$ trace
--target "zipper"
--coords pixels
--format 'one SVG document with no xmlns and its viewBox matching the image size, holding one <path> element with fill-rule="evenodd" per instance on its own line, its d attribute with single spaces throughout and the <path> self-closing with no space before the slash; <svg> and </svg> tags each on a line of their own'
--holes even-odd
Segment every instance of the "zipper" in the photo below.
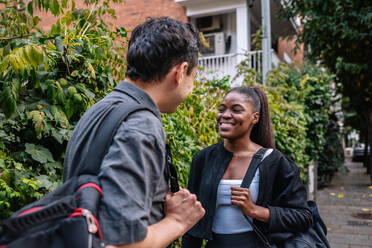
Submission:
<svg viewBox="0 0 372 248">
<path fill-rule="evenodd" d="M 94 221 L 92 213 L 88 210 L 87 209 L 83 209 L 82 211 L 82 215 L 85 216 L 87 222 L 88 228 L 89 234 L 90 232 L 88 239 L 88 248 L 93 248 L 93 236 L 98 230 L 98 229 Z"/>
</svg>

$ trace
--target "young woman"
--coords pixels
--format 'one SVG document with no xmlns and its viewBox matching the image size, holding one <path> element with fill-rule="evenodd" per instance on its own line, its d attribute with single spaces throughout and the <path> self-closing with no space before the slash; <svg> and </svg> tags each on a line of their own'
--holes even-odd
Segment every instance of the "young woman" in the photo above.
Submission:
<svg viewBox="0 0 372 248">
<path fill-rule="evenodd" d="M 184 235 L 182 244 L 184 248 L 192 248 L 201 247 L 203 239 L 208 240 L 206 248 L 235 248 L 264 247 L 262 241 L 257 234 L 257 229 L 265 235 L 272 242 L 279 243 L 292 235 L 292 233 L 305 231 L 312 225 L 312 214 L 306 202 L 306 190 L 300 178 L 299 168 L 290 159 L 274 148 L 274 140 L 266 95 L 262 90 L 256 87 L 238 87 L 229 91 L 221 103 L 217 117 L 218 129 L 220 134 L 224 141 L 206 148 L 196 154 L 193 159 L 189 177 L 188 188 L 192 193 L 196 194 L 206 211 L 205 215 L 188 233 Z M 240 187 L 250 165 L 253 160 L 258 163 L 258 169 L 254 172 L 254 176 L 249 188 Z M 251 227 L 252 220 L 256 230 Z"/>
</svg>

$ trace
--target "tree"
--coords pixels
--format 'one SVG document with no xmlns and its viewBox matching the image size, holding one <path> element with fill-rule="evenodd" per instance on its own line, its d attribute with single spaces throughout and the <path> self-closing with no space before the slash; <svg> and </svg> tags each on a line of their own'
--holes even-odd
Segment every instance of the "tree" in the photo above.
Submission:
<svg viewBox="0 0 372 248">
<path fill-rule="evenodd" d="M 299 36 L 298 42 L 304 43 L 309 46 L 309 57 L 315 61 L 319 61 L 330 69 L 336 76 L 336 80 L 339 92 L 350 99 L 353 108 L 362 119 L 365 124 L 369 134 L 372 134 L 372 72 L 371 68 L 372 62 L 372 6 L 371 1 L 359 0 L 289 0 L 283 2 L 284 5 L 283 16 L 287 18 L 293 18 L 300 17 L 301 25 L 301 32 Z M 372 156 L 369 157 L 369 168 L 372 168 Z M 369 144 L 372 145 L 372 135 L 368 135 Z"/>
<path fill-rule="evenodd" d="M 103 1 L 93 0 L 85 1 L 89 8 L 83 9 L 75 8 L 75 2 L 70 0 L 30 0 L 26 6 L 21 0 L 1 0 L 0 5 L 0 219 L 7 217 L 13 211 L 43 195 L 57 186 L 62 177 L 62 167 L 66 145 L 74 126 L 82 114 L 116 85 L 114 78 L 121 80 L 124 76 L 125 62 L 126 32 L 124 28 L 112 29 L 104 19 L 105 15 L 115 16 L 114 10 L 109 7 L 110 2 L 118 2 L 122 0 L 107 0 Z M 37 28 L 40 18 L 33 15 L 35 9 L 49 11 L 58 18 L 56 22 L 48 32 Z"/>
</svg>

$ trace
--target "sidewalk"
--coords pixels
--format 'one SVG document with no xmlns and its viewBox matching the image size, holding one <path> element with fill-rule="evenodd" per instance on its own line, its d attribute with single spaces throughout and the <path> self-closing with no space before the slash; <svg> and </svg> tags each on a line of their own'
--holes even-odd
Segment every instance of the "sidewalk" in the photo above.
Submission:
<svg viewBox="0 0 372 248">
<path fill-rule="evenodd" d="M 370 183 L 369 177 L 366 173 L 366 169 L 362 165 L 362 163 L 352 163 L 348 157 L 345 164 L 350 170 L 349 174 L 345 175 L 337 173 L 329 184 L 324 188 L 318 191 L 316 202 L 317 202 L 321 215 L 327 226 L 328 230 L 327 236 L 332 248 L 372 248 L 372 187 Z"/>
</svg>

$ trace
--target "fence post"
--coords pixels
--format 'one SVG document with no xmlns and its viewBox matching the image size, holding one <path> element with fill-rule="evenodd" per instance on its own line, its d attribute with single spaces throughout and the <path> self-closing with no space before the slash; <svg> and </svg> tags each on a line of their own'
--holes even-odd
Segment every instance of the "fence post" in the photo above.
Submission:
<svg viewBox="0 0 372 248">
<path fill-rule="evenodd" d="M 317 189 L 317 163 L 315 162 L 313 162 L 309 165 L 308 170 L 309 177 L 308 186 L 308 199 L 311 200 L 316 201 Z"/>
<path fill-rule="evenodd" d="M 263 84 L 265 85 L 267 84 L 266 80 L 267 74 L 271 69 L 272 58 L 271 57 L 271 30 L 270 9 L 270 0 L 261 0 L 261 4 L 262 4 L 261 8 L 262 22 L 263 29 L 262 46 L 263 63 L 262 70 L 262 74 Z"/>
</svg>

